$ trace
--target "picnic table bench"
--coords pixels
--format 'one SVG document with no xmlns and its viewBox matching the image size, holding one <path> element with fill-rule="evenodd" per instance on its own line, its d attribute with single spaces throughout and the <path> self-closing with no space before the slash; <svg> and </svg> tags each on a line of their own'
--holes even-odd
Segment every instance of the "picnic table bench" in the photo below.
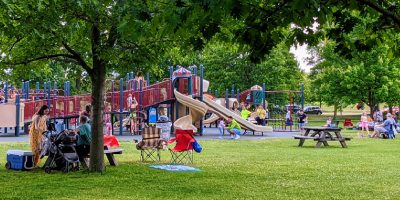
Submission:
<svg viewBox="0 0 400 200">
<path fill-rule="evenodd" d="M 114 154 L 122 154 L 123 150 L 124 149 L 106 149 L 106 148 L 105 146 L 104 153 L 106 156 L 111 166 L 117 166 L 118 164 L 117 160 L 115 159 Z"/>
<path fill-rule="evenodd" d="M 115 148 L 116 149 L 111 149 L 108 147 L 118 147 L 120 146 L 118 141 L 116 137 L 113 135 L 105 135 L 103 136 L 104 142 L 104 153 L 106 156 L 111 166 L 117 166 L 118 164 L 117 160 L 115 159 L 114 154 L 121 154 L 123 153 L 123 149 Z M 85 156 L 85 165 L 88 166 L 87 158 L 88 159 L 90 159 L 90 155 L 88 154 L 89 155 Z"/>
<path fill-rule="evenodd" d="M 349 141 L 353 138 L 347 137 L 343 137 L 341 134 L 341 128 L 323 127 L 304 127 L 305 131 L 304 135 L 296 135 L 295 134 L 294 139 L 300 139 L 298 146 L 302 147 L 306 139 L 312 139 L 317 142 L 316 144 L 316 148 L 320 148 L 323 143 L 324 145 L 325 146 L 329 146 L 327 141 L 339 141 L 341 145 L 343 148 L 347 148 L 347 145 L 345 141 Z"/>
<path fill-rule="evenodd" d="M 111 166 L 117 166 L 118 164 L 117 160 L 115 159 L 114 154 L 122 154 L 123 150 L 124 149 L 108 149 L 108 147 L 106 146 L 104 146 L 104 154 L 106 155 L 107 159 L 109 162 Z M 85 164 L 87 166 L 89 166 L 88 159 L 90 159 L 90 154 L 87 155 L 83 157 L 85 158 Z"/>
</svg>

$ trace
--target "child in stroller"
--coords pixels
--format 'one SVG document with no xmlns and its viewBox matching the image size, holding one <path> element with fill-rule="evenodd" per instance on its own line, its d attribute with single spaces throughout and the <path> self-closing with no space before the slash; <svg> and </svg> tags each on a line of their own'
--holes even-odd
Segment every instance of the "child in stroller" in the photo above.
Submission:
<svg viewBox="0 0 400 200">
<path fill-rule="evenodd" d="M 66 173 L 70 171 L 75 171 L 79 170 L 79 161 L 78 156 L 75 149 L 76 141 L 76 136 L 74 132 L 70 130 L 66 130 L 56 133 L 55 128 L 53 123 L 50 123 L 48 127 L 48 131 L 44 132 L 43 135 L 42 148 L 42 152 L 41 157 L 48 156 L 48 157 L 43 167 L 46 173 L 50 173 L 53 170 L 61 170 Z"/>
</svg>

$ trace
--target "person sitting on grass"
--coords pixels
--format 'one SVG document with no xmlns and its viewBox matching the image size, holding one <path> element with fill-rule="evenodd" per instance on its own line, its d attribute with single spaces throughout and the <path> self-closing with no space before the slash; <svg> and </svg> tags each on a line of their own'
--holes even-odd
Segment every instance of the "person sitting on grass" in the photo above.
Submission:
<svg viewBox="0 0 400 200">
<path fill-rule="evenodd" d="M 229 131 L 228 132 L 230 133 L 232 139 L 239 139 L 240 137 L 241 132 L 241 128 L 239 124 L 234 120 L 232 116 L 229 116 L 227 120 L 228 127 L 223 128 Z"/>
<path fill-rule="evenodd" d="M 395 121 L 393 119 L 391 114 L 389 112 L 386 116 L 387 118 L 384 122 L 384 123 L 376 125 L 374 128 L 374 131 L 372 135 L 370 135 L 370 137 L 375 138 L 379 138 L 380 134 L 382 133 L 387 134 L 391 128 L 392 127 L 390 126 L 395 124 Z"/>
<path fill-rule="evenodd" d="M 76 133 L 78 136 L 76 151 L 78 155 L 79 160 L 85 168 L 86 167 L 87 167 L 84 157 L 88 155 L 90 152 L 90 145 L 92 141 L 92 133 L 90 124 L 88 122 L 88 118 L 85 116 L 81 116 L 80 119 L 80 124 L 81 124 L 77 130 Z"/>
</svg>

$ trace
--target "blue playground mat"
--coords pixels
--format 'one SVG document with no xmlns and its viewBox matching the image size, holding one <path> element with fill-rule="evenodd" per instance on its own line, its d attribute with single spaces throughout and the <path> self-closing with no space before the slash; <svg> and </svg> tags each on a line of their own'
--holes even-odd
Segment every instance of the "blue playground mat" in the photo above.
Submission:
<svg viewBox="0 0 400 200">
<path fill-rule="evenodd" d="M 169 171 L 178 172 L 199 172 L 202 170 L 193 167 L 182 165 L 150 165 L 149 167 L 157 169 L 165 170 Z"/>
</svg>

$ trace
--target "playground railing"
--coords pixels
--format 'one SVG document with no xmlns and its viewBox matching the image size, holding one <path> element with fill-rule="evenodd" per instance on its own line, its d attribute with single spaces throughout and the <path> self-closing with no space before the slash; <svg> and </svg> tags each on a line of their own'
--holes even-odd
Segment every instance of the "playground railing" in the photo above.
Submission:
<svg viewBox="0 0 400 200">
<path fill-rule="evenodd" d="M 49 118 L 59 117 L 74 116 L 79 115 L 80 112 L 84 110 L 86 104 L 91 103 L 91 95 L 89 94 L 73 96 L 57 96 L 52 93 L 50 100 L 43 98 L 42 94 L 38 93 L 34 98 L 23 100 L 23 103 L 25 103 L 24 116 L 24 122 L 30 122 L 34 114 L 39 110 L 42 105 L 48 105 L 50 102 L 50 109 Z M 151 85 L 142 90 L 142 96 L 143 98 L 141 104 L 142 108 L 144 108 L 173 99 L 172 93 L 171 80 L 166 80 L 159 83 Z M 123 95 L 122 102 L 120 102 L 120 92 L 110 92 L 106 93 L 106 99 L 109 103 L 113 102 L 113 107 L 112 107 L 114 111 L 119 111 L 121 103 L 124 111 L 127 107 L 127 103 L 126 100 L 131 93 L 139 103 L 140 97 L 140 91 L 125 90 L 122 94 Z"/>
</svg>

